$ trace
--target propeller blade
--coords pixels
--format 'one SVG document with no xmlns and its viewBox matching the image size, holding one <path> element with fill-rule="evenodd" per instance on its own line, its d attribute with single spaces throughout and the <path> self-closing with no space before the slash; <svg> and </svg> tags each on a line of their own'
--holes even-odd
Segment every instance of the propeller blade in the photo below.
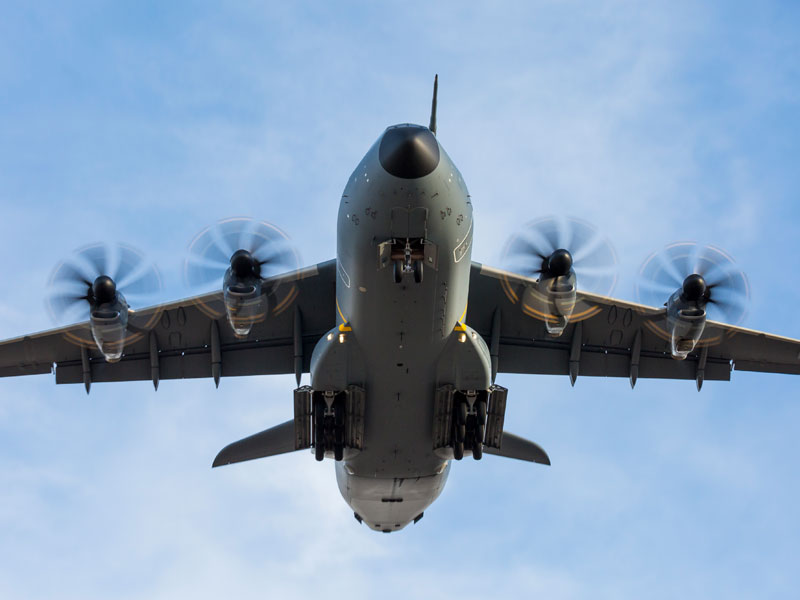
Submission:
<svg viewBox="0 0 800 600">
<path fill-rule="evenodd" d="M 78 249 L 67 259 L 57 266 L 50 279 L 46 296 L 46 304 L 54 321 L 60 323 L 68 319 L 72 321 L 86 319 L 94 299 L 92 287 L 98 277 L 105 276 L 112 280 L 112 296 L 114 289 L 119 290 L 130 301 L 129 294 L 143 305 L 154 299 L 161 286 L 160 276 L 155 266 L 147 261 L 142 253 L 132 247 L 119 244 L 92 244 Z"/>
<path fill-rule="evenodd" d="M 705 246 L 690 242 L 680 242 L 666 247 L 662 250 L 651 255 L 642 266 L 636 285 L 637 297 L 642 304 L 660 306 L 677 290 L 682 288 L 684 280 L 690 275 L 700 275 L 705 279 L 708 296 L 706 311 L 709 319 L 738 324 L 744 318 L 749 302 L 749 285 L 746 277 L 736 265 L 732 257 L 724 251 L 713 246 Z"/>
<path fill-rule="evenodd" d="M 207 290 L 213 286 L 220 286 L 225 273 L 231 265 L 231 259 L 237 250 L 247 250 L 261 266 L 261 278 L 269 277 L 281 271 L 299 268 L 299 258 L 287 235 L 277 227 L 269 223 L 248 218 L 231 218 L 219 222 L 203 230 L 190 244 L 184 266 L 185 282 L 194 291 Z"/>
<path fill-rule="evenodd" d="M 541 273 L 547 268 L 546 260 L 558 250 L 567 250 L 571 255 L 573 268 L 580 289 L 606 295 L 611 293 L 616 283 L 617 273 L 617 261 L 616 254 L 609 240 L 598 232 L 594 226 L 579 219 L 568 217 L 546 217 L 528 223 L 522 231 L 512 237 L 505 246 L 502 263 L 506 269 L 528 276 L 533 276 Z"/>
</svg>

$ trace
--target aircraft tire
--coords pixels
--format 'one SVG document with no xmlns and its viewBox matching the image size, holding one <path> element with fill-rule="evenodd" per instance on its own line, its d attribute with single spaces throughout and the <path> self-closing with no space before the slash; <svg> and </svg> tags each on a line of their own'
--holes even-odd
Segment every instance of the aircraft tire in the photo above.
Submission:
<svg viewBox="0 0 800 600">
<path fill-rule="evenodd" d="M 475 433 L 475 440 L 482 443 L 485 437 L 485 426 L 480 424 L 476 426 Z"/>
<path fill-rule="evenodd" d="M 416 260 L 413 265 L 414 275 L 414 279 L 416 283 L 421 283 L 423 279 L 423 262 L 420 260 Z"/>
<path fill-rule="evenodd" d="M 461 426 L 466 424 L 467 420 L 467 406 L 466 401 L 460 400 L 462 401 L 458 401 L 456 412 L 456 419 L 457 425 Z"/>
<path fill-rule="evenodd" d="M 334 411 L 335 423 L 336 427 L 344 427 L 345 421 L 345 409 L 344 404 L 342 399 L 339 399 L 334 405 Z"/>
<path fill-rule="evenodd" d="M 466 436 L 466 425 L 456 425 L 455 430 L 455 438 L 457 442 L 464 443 Z"/>
<path fill-rule="evenodd" d="M 343 460 L 343 455 L 344 449 L 343 444 L 338 443 L 334 445 L 334 457 L 336 461 L 340 461 Z"/>
<path fill-rule="evenodd" d="M 476 442 L 473 446 L 473 456 L 474 460 L 481 460 L 482 456 L 482 445 L 481 443 L 476 441 Z"/>
<path fill-rule="evenodd" d="M 324 445 L 318 443 L 315 447 L 315 459 L 318 461 L 322 461 L 324 458 L 324 451 L 325 453 Z"/>
<path fill-rule="evenodd" d="M 487 413 L 487 405 L 486 400 L 481 398 L 476 403 L 476 407 L 477 417 L 479 425 L 485 425 L 486 421 Z"/>
<path fill-rule="evenodd" d="M 464 445 L 463 441 L 461 442 L 456 442 L 453 449 L 454 455 L 454 460 L 461 460 L 464 455 Z"/>
</svg>

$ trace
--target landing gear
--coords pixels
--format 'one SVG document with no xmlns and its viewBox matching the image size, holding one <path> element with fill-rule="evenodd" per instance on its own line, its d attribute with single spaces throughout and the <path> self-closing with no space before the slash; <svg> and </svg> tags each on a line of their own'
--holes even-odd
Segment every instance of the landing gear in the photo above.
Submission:
<svg viewBox="0 0 800 600">
<path fill-rule="evenodd" d="M 325 440 L 324 436 L 325 426 L 325 416 L 326 404 L 324 398 L 320 392 L 314 392 L 313 397 L 314 435 L 315 457 L 316 461 L 322 461 L 324 457 L 325 447 Z"/>
<path fill-rule="evenodd" d="M 461 460 L 464 455 L 464 441 L 456 442 L 455 441 L 453 451 L 455 460 Z"/>
<path fill-rule="evenodd" d="M 469 395 L 459 392 L 455 393 L 453 399 L 453 416 L 452 433 L 453 453 L 455 460 L 461 460 L 464 455 L 465 448 L 470 448 L 474 460 L 481 460 L 485 434 L 485 426 L 487 414 L 487 398 L 488 394 L 485 390 Z"/>
<path fill-rule="evenodd" d="M 423 276 L 425 256 L 424 246 L 425 240 L 421 238 L 408 238 L 406 239 L 396 239 L 392 241 L 391 253 L 391 257 L 393 264 L 393 276 L 395 283 L 401 283 L 404 275 L 413 273 L 415 283 L 421 283 L 423 280 Z"/>
<path fill-rule="evenodd" d="M 476 460 L 480 460 L 482 457 L 482 443 L 476 440 L 473 446 L 473 458 Z"/>
<path fill-rule="evenodd" d="M 344 394 L 340 393 L 328 399 L 323 392 L 313 392 L 314 438 L 315 457 L 317 461 L 323 461 L 326 451 L 333 451 L 335 461 L 343 461 L 345 442 L 345 403 Z"/>
</svg>

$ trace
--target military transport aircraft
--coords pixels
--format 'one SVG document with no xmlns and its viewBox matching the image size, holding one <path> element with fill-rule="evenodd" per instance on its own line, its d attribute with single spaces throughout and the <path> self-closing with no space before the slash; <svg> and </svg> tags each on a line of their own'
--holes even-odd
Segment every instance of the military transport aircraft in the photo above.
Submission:
<svg viewBox="0 0 800 600">
<path fill-rule="evenodd" d="M 56 316 L 85 322 L 0 343 L 0 376 L 54 373 L 56 383 L 82 383 L 88 392 L 94 382 L 151 380 L 154 386 L 167 379 L 234 376 L 295 373 L 294 419 L 226 446 L 213 461 L 213 467 L 305 449 L 334 462 L 340 491 L 359 521 L 378 531 L 393 532 L 419 520 L 444 487 L 452 460 L 489 453 L 549 465 L 549 457 L 538 445 L 508 432 L 504 418 L 508 390 L 494 383 L 497 372 L 568 375 L 573 384 L 578 376 L 628 377 L 632 387 L 639 378 L 692 379 L 699 390 L 705 380 L 729 380 L 733 370 L 800 374 L 800 342 L 708 319 L 715 312 L 734 324 L 744 312 L 748 282 L 722 250 L 685 243 L 673 244 L 646 261 L 640 275 L 640 304 L 609 298 L 614 278 L 614 255 L 609 243 L 581 220 L 544 219 L 533 222 L 505 246 L 510 268 L 498 269 L 470 261 L 474 228 L 471 199 L 464 180 L 436 137 L 436 82 L 429 127 L 407 124 L 388 127 L 364 156 L 346 184 L 339 206 L 336 259 L 300 269 L 284 234 L 271 224 L 233 218 L 206 229 L 190 245 L 185 274 L 190 283 L 216 280 L 217 291 L 140 310 L 128 307 L 159 284 L 157 274 L 128 246 L 89 246 L 54 271 L 48 303 Z M 310 385 L 300 386 L 301 374 L 310 372 Z"/>
</svg>

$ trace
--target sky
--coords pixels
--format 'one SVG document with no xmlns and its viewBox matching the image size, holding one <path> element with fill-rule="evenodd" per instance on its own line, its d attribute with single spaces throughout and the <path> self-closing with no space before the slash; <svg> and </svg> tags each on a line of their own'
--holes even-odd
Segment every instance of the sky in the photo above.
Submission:
<svg viewBox="0 0 800 600">
<path fill-rule="evenodd" d="M 753 291 L 746 326 L 800 339 L 800 169 L 800 5 L 787 2 L 424 2 L 242 3 L 173 2 L 2 3 L 0 19 L 0 339 L 53 327 L 43 302 L 50 271 L 76 248 L 97 241 L 121 241 L 143 249 L 162 269 L 165 301 L 185 294 L 180 274 L 184 253 L 195 234 L 224 217 L 248 216 L 273 222 L 289 234 L 307 265 L 334 257 L 337 205 L 348 175 L 388 124 L 428 121 L 433 74 L 439 73 L 438 138 L 462 172 L 474 202 L 474 260 L 497 265 L 503 242 L 528 220 L 554 214 L 585 218 L 611 238 L 620 260 L 616 297 L 633 300 L 634 275 L 647 255 L 676 240 L 694 240 L 726 248 L 747 275 Z M 88 397 L 81 386 L 57 386 L 49 375 L 0 380 L 0 598 L 318 598 L 542 596 L 553 599 L 612 598 L 794 598 L 800 582 L 796 556 L 800 553 L 800 378 L 733 372 L 731 382 L 707 382 L 699 394 L 692 382 L 640 380 L 633 392 L 627 380 L 555 377 L 499 375 L 498 382 L 510 389 L 505 428 L 542 444 L 554 463 L 547 467 L 492 457 L 455 464 L 446 489 L 420 522 L 395 535 L 377 534 L 357 524 L 336 488 L 332 462 L 317 463 L 304 452 L 213 470 L 210 461 L 227 443 L 291 418 L 293 376 L 237 378 L 162 382 L 157 393 L 148 382 L 94 385 Z"/>
</svg>

